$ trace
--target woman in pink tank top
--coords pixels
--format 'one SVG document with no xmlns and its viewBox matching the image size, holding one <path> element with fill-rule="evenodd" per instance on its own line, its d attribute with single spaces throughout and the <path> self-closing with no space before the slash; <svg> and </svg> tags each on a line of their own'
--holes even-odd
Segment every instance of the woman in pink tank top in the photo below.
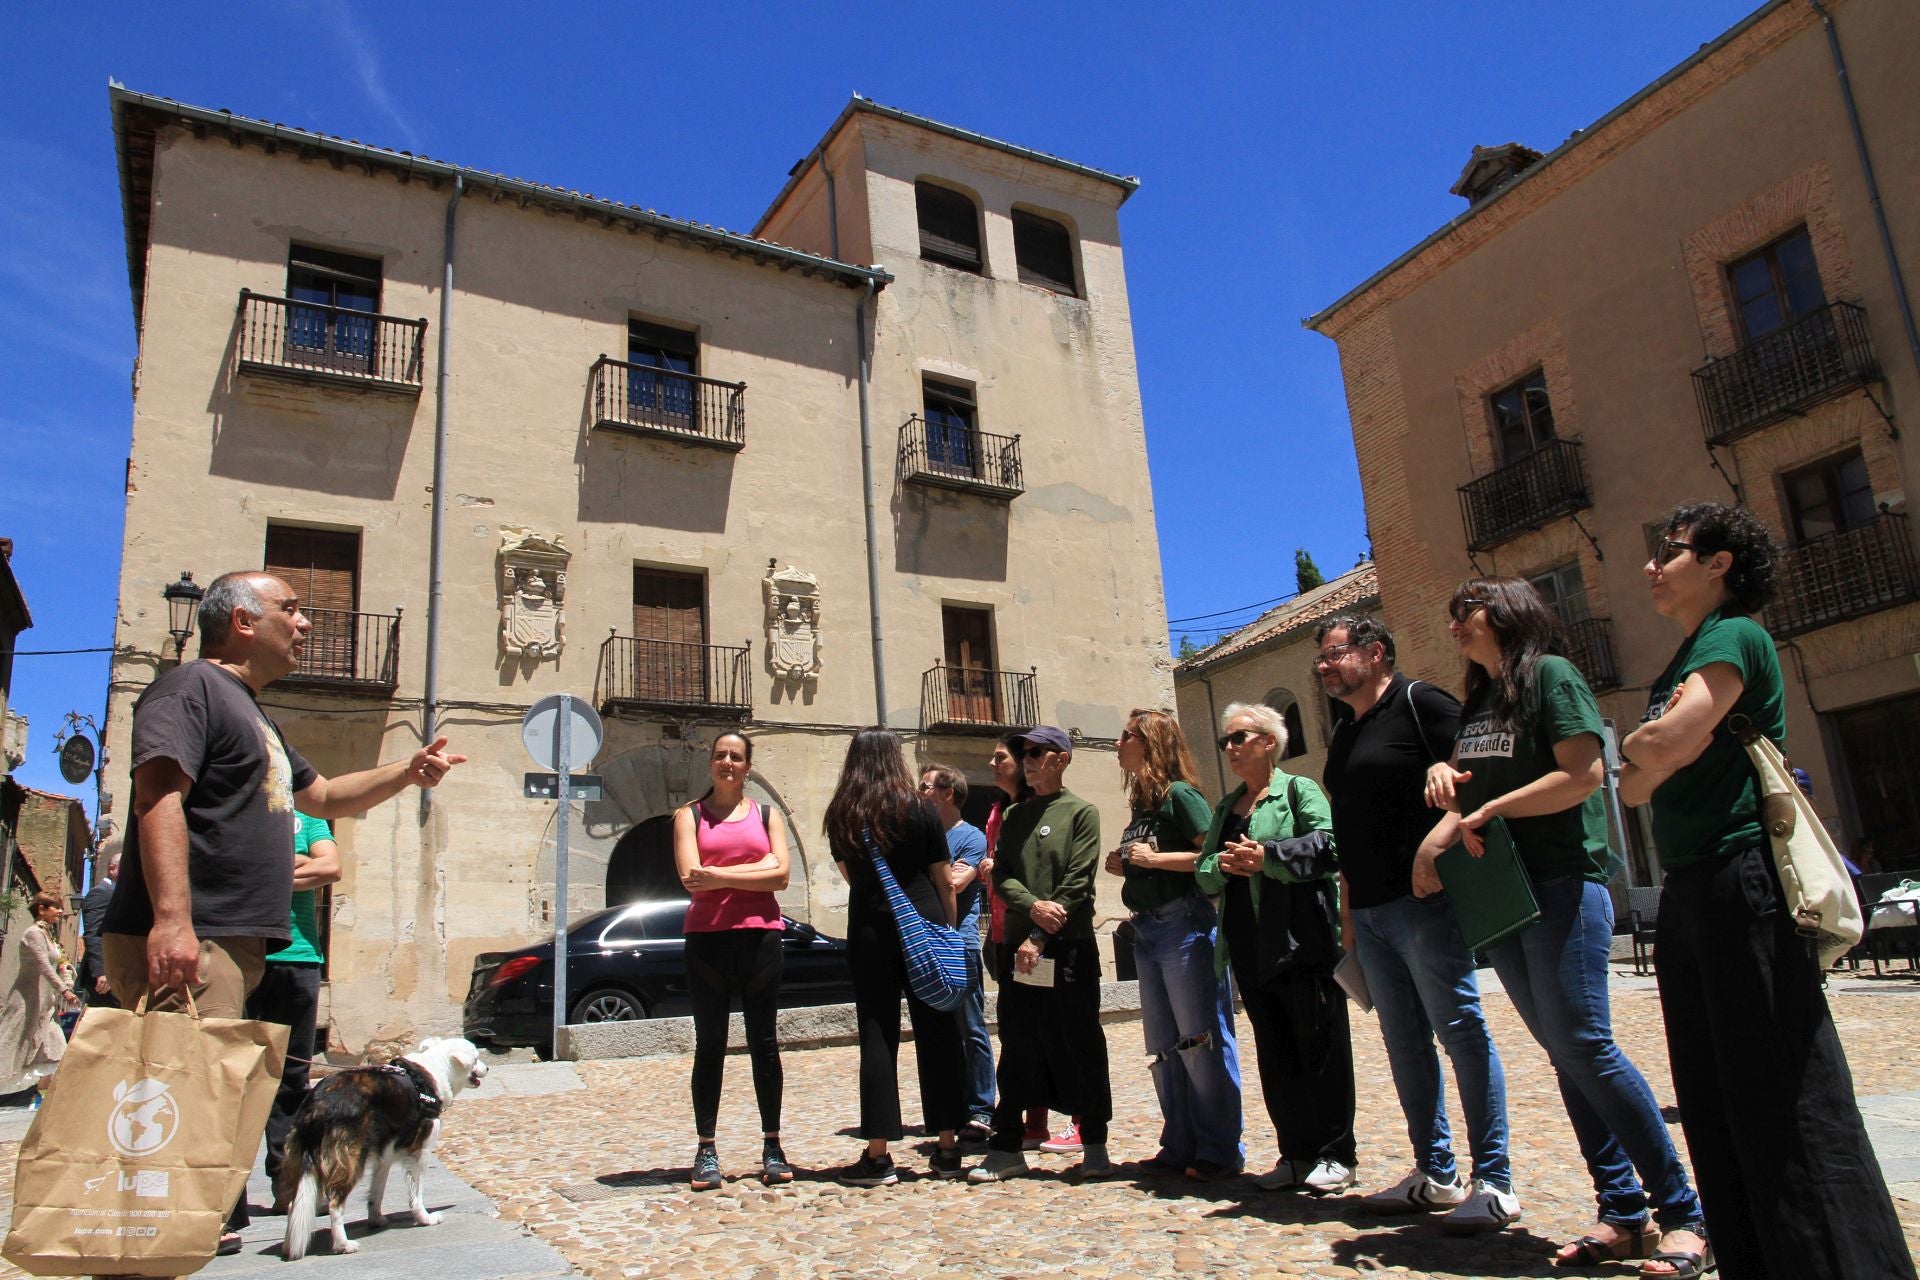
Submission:
<svg viewBox="0 0 1920 1280">
<path fill-rule="evenodd" d="M 763 1131 L 761 1179 L 770 1186 L 793 1180 L 779 1140 L 783 1081 L 776 1031 L 777 1002 L 783 966 L 783 919 L 775 893 L 788 885 L 789 864 L 784 825 L 744 794 L 752 757 L 752 742 L 744 733 L 726 732 L 715 740 L 710 756 L 711 790 L 674 815 L 675 866 L 690 897 L 685 924 L 685 960 L 695 1033 L 695 1051 L 691 1085 L 697 1144 L 690 1184 L 694 1191 L 722 1185 L 715 1138 L 731 1007 L 736 993 L 740 1000 Z"/>
</svg>

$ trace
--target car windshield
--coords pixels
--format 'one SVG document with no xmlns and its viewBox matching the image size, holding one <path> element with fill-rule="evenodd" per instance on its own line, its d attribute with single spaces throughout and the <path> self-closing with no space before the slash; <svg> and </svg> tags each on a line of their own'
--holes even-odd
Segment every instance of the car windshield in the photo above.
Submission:
<svg viewBox="0 0 1920 1280">
<path fill-rule="evenodd" d="M 632 903 L 611 916 L 599 931 L 598 940 L 600 946 L 610 948 L 630 946 L 644 941 L 681 937 L 687 905 L 685 900 Z"/>
</svg>

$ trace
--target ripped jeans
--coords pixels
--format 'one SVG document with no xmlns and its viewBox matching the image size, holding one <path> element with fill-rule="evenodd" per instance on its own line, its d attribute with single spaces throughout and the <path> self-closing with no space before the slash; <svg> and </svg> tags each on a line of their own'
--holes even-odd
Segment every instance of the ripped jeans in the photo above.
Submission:
<svg viewBox="0 0 1920 1280">
<path fill-rule="evenodd" d="M 1225 976 L 1215 976 L 1215 912 L 1208 900 L 1197 891 L 1153 911 L 1138 913 L 1133 918 L 1144 1040 L 1163 1120 L 1158 1157 L 1181 1165 L 1201 1160 L 1236 1170 L 1243 1167 L 1241 1082 L 1231 998 Z"/>
</svg>

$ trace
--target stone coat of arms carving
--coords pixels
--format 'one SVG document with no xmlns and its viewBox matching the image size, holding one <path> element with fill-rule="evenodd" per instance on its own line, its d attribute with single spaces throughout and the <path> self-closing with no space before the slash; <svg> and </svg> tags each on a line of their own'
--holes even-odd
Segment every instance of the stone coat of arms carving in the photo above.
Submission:
<svg viewBox="0 0 1920 1280">
<path fill-rule="evenodd" d="M 566 574 L 571 554 L 560 537 L 546 537 L 519 526 L 501 526 L 500 571 L 501 642 L 504 653 L 534 662 L 558 656 L 564 646 Z"/>
<path fill-rule="evenodd" d="M 821 665 L 820 594 L 817 578 L 790 565 L 780 570 L 772 559 L 762 585 L 766 606 L 766 649 L 768 669 L 777 679 L 816 682 Z"/>
</svg>

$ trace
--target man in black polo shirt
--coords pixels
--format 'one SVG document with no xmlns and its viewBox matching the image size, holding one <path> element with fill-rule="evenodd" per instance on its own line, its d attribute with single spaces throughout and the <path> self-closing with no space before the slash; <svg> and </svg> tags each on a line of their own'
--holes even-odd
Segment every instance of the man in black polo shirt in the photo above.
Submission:
<svg viewBox="0 0 1920 1280">
<path fill-rule="evenodd" d="M 1450 758 L 1461 705 L 1444 691 L 1395 672 L 1393 637 L 1382 622 L 1367 617 L 1339 616 L 1319 624 L 1316 669 L 1327 695 L 1341 705 L 1324 773 L 1352 918 L 1352 945 L 1368 981 L 1414 1154 L 1414 1169 L 1399 1183 L 1362 1200 L 1372 1212 L 1394 1213 L 1449 1209 L 1443 1224 L 1452 1232 L 1497 1230 L 1520 1216 L 1508 1162 L 1504 1074 L 1483 1018 L 1473 964 L 1445 898 L 1417 899 L 1412 893 L 1411 870 L 1416 849 L 1441 816 L 1424 802 L 1424 778 L 1432 763 Z M 1462 1179 L 1455 1163 L 1434 1042 L 1436 1034 L 1452 1062 L 1473 1157 L 1471 1180 Z"/>
</svg>

